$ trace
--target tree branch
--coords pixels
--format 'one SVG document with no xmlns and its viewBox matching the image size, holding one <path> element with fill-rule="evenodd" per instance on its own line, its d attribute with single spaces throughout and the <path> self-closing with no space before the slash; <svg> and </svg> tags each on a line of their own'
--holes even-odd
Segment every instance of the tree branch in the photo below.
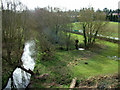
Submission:
<svg viewBox="0 0 120 90">
<path fill-rule="evenodd" d="M 18 66 L 18 68 L 20 68 L 26 72 L 31 74 L 32 75 L 36 74 L 35 73 L 29 69 L 30 70 L 28 70 L 21 66 Z"/>
</svg>

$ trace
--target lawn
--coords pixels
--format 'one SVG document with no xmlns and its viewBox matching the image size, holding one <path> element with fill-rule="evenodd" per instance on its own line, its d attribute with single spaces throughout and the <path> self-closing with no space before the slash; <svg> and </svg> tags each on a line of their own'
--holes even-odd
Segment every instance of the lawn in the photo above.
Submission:
<svg viewBox="0 0 120 90">
<path fill-rule="evenodd" d="M 118 23 L 116 22 L 108 22 L 108 24 L 107 24 L 103 33 L 99 33 L 105 36 L 118 37 Z M 73 23 L 73 30 L 80 30 L 81 29 L 82 30 L 83 29 L 81 24 L 79 23 L 81 22 L 76 22 L 78 23 Z"/>
<path fill-rule="evenodd" d="M 116 22 L 109 22 L 107 26 L 106 25 L 107 29 L 106 27 L 107 32 L 105 33 L 103 33 L 103 35 L 107 34 L 105 35 L 113 37 L 118 37 L 118 23 Z"/>
<path fill-rule="evenodd" d="M 57 84 L 55 87 L 69 87 L 70 84 L 72 79 L 75 77 L 77 77 L 78 80 L 86 79 L 90 77 L 101 75 L 109 75 L 113 74 L 118 73 L 118 61 L 112 60 L 114 59 L 110 58 L 107 57 L 118 56 L 118 44 L 112 43 L 112 42 L 97 40 L 95 45 L 92 47 L 95 47 L 88 50 L 81 51 L 77 50 L 71 50 L 67 51 L 61 50 L 56 50 L 55 57 L 48 61 L 43 61 L 38 58 L 36 61 L 36 65 L 34 71 L 36 73 L 37 69 L 41 76 L 41 74 L 47 73 L 50 75 L 48 79 L 43 81 L 37 80 L 37 81 L 32 78 L 32 81 L 36 83 L 33 84 L 34 87 L 46 87 L 49 85 L 47 84 L 53 83 L 53 82 Z M 72 34 L 72 38 L 78 38 L 81 44 L 82 42 L 83 44 L 83 36 L 75 34 Z M 84 64 L 87 63 L 89 64 Z M 63 86 L 60 86 L 61 85 Z"/>
</svg>

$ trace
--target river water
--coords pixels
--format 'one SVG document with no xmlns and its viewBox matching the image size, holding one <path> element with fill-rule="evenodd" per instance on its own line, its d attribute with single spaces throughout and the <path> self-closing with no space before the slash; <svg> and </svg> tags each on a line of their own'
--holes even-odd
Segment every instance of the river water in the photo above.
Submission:
<svg viewBox="0 0 120 90">
<path fill-rule="evenodd" d="M 22 56 L 21 59 L 23 63 L 23 65 L 22 65 L 25 69 L 29 70 L 29 68 L 32 72 L 34 69 L 35 63 L 33 55 L 34 55 L 35 51 L 35 42 L 33 41 L 29 41 L 25 43 L 24 51 Z M 31 74 L 28 73 L 19 68 L 16 68 L 14 72 L 13 73 L 13 80 L 14 88 L 17 88 L 19 90 L 21 88 L 26 88 L 28 85 L 30 81 Z M 9 80 L 7 84 L 7 85 L 4 90 L 9 89 L 7 88 L 11 89 L 11 78 L 9 78 Z"/>
</svg>

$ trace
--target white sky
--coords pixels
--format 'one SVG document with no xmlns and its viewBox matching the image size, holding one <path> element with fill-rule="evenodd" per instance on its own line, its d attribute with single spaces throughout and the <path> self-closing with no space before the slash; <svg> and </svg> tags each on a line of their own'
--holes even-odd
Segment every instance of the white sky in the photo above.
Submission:
<svg viewBox="0 0 120 90">
<path fill-rule="evenodd" d="M 112 9 L 112 10 L 117 9 L 118 9 L 118 4 L 119 0 L 19 0 L 23 2 L 23 4 L 27 5 L 29 9 L 33 9 L 38 6 L 39 7 L 45 7 L 49 5 L 50 6 L 54 7 L 58 7 L 62 9 L 63 9 L 63 8 L 67 10 L 71 9 L 72 10 L 76 9 L 80 9 L 84 7 L 89 7 L 90 6 L 94 7 L 95 10 L 99 9 L 98 8 L 102 10 L 105 8 Z"/>
</svg>

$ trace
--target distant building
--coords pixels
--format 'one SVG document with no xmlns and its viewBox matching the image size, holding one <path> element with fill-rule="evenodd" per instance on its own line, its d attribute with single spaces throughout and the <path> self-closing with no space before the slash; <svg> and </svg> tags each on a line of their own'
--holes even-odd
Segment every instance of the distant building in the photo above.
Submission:
<svg viewBox="0 0 120 90">
<path fill-rule="evenodd" d="M 120 17 L 120 13 L 112 13 L 112 15 L 119 15 Z"/>
<path fill-rule="evenodd" d="M 113 17 L 115 15 L 120 16 L 120 13 L 112 13 Z M 108 14 L 111 15 L 111 13 Z"/>
</svg>

